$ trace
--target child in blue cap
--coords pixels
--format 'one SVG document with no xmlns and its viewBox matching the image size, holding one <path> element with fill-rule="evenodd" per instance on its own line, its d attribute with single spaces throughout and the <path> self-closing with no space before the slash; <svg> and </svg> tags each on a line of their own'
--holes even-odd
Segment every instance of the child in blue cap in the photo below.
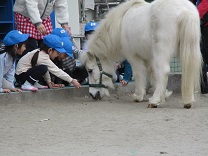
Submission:
<svg viewBox="0 0 208 156">
<path fill-rule="evenodd" d="M 98 23 L 96 22 L 88 22 L 85 26 L 84 30 L 85 32 L 85 36 L 86 42 L 84 44 L 82 49 L 85 51 L 88 50 L 87 46 L 87 42 L 86 44 L 87 40 L 89 40 L 89 39 L 91 35 L 96 29 L 98 27 Z"/>
<path fill-rule="evenodd" d="M 22 89 L 25 90 L 35 91 L 42 88 L 46 88 L 46 86 L 40 85 L 38 82 L 43 76 L 49 87 L 50 88 L 58 88 L 61 86 L 57 84 L 54 84 L 51 80 L 51 78 L 49 72 L 54 75 L 68 82 L 73 84 L 76 88 L 80 88 L 80 84 L 77 80 L 72 78 L 66 73 L 62 70 L 57 67 L 52 61 L 53 60 L 58 57 L 60 53 L 65 53 L 65 49 L 63 48 L 64 44 L 59 36 L 51 34 L 44 36 L 43 42 L 40 48 L 28 53 L 20 59 L 17 65 L 16 71 L 16 75 L 15 76 L 17 81 L 21 84 L 22 84 Z"/>
<path fill-rule="evenodd" d="M 68 56 L 72 58 L 73 58 L 73 52 L 72 47 L 73 45 L 70 39 L 71 39 L 66 30 L 62 28 L 56 28 L 52 31 L 51 35 L 52 34 L 56 35 L 60 37 L 64 44 L 64 46 L 63 46 L 65 50 L 64 54 L 65 53 L 66 54 L 65 57 L 63 56 L 65 55 L 60 55 L 59 58 L 62 59 L 64 58 Z"/>
<path fill-rule="evenodd" d="M 68 74 L 72 77 L 76 78 L 81 84 L 88 76 L 87 72 L 84 66 L 82 66 L 76 67 L 76 63 L 73 55 L 73 51 L 72 47 L 74 46 L 72 42 L 71 43 L 71 38 L 66 31 L 62 28 L 55 28 L 52 32 L 52 34 L 54 34 L 60 37 L 64 43 L 64 48 L 66 51 L 65 56 L 64 53 L 59 55 L 58 58 L 61 62 L 62 60 L 62 67 L 59 68 L 61 68 Z M 66 83 L 65 83 L 66 85 L 68 84 Z"/>
<path fill-rule="evenodd" d="M 15 68 L 15 64 L 16 54 L 22 55 L 22 54 L 26 48 L 26 40 L 28 39 L 29 35 L 27 34 L 23 34 L 19 31 L 15 30 L 12 30 L 7 34 L 3 40 L 3 43 L 5 47 L 2 46 L 0 52 L 0 92 L 10 93 L 12 91 L 17 92 L 21 92 L 23 91 L 19 89 L 14 87 L 14 80 Z"/>
<path fill-rule="evenodd" d="M 73 51 L 74 51 L 74 55 L 75 55 L 77 59 L 84 53 L 88 50 L 87 42 L 92 34 L 96 29 L 98 27 L 98 23 L 96 22 L 89 22 L 85 25 L 84 32 L 85 30 L 84 36 L 85 34 L 85 39 L 84 43 L 82 47 L 82 50 L 80 50 L 75 46 L 72 47 Z"/>
</svg>

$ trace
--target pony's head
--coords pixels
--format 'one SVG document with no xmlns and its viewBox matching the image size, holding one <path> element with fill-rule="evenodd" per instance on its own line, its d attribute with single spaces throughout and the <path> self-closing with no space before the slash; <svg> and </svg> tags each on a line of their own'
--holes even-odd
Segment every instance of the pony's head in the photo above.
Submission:
<svg viewBox="0 0 208 156">
<path fill-rule="evenodd" d="M 108 88 L 110 88 L 114 89 L 114 85 L 113 83 L 116 79 L 115 69 L 114 68 L 113 63 L 108 62 L 107 59 L 101 58 L 103 59 L 100 59 L 96 56 L 89 52 L 85 52 L 87 53 L 82 54 L 81 58 L 81 62 L 85 67 L 88 72 L 89 80 L 89 92 L 93 99 L 98 100 L 102 99 L 103 96 L 106 95 L 108 96 L 109 94 Z"/>
</svg>

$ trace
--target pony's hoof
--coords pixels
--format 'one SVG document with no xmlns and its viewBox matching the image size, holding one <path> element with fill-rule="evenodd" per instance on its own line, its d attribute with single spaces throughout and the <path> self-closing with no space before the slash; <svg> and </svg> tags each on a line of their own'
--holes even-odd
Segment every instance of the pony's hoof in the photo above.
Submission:
<svg viewBox="0 0 208 156">
<path fill-rule="evenodd" d="M 185 103 L 184 108 L 189 109 L 190 109 L 192 105 L 190 104 L 186 104 Z"/>
<path fill-rule="evenodd" d="M 137 99 L 133 99 L 133 102 L 141 102 Z"/>
<path fill-rule="evenodd" d="M 132 94 L 133 101 L 135 102 L 139 102 L 143 101 L 143 96 L 137 96 L 136 94 Z"/>
<path fill-rule="evenodd" d="M 157 108 L 157 105 L 153 104 L 149 104 L 148 107 L 149 108 Z"/>
</svg>

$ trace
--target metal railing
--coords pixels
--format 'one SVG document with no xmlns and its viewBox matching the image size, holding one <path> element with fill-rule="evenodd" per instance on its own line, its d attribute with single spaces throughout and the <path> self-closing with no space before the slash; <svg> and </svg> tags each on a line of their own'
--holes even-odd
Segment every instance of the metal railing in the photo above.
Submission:
<svg viewBox="0 0 208 156">
<path fill-rule="evenodd" d="M 179 59 L 177 57 L 173 57 L 170 64 L 170 72 L 173 73 L 181 72 L 182 69 L 181 66 Z"/>
</svg>

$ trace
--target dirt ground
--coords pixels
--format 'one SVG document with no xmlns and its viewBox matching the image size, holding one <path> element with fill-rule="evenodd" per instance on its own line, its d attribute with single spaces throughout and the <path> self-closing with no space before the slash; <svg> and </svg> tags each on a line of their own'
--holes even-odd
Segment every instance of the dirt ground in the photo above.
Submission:
<svg viewBox="0 0 208 156">
<path fill-rule="evenodd" d="M 184 108 L 180 101 L 180 96 L 176 94 L 169 97 L 165 103 L 161 104 L 160 108 L 153 109 L 147 108 L 147 102 L 137 103 L 132 102 L 129 96 L 120 97 L 113 95 L 100 101 L 94 101 L 88 97 L 74 98 L 70 100 L 54 101 L 40 101 L 27 103 L 17 104 L 12 103 L 4 105 L 0 105 L 0 155 L 3 156 L 90 156 L 159 156 L 163 155 L 168 156 L 208 156 L 208 97 L 200 96 L 192 108 L 188 110 Z"/>
</svg>

